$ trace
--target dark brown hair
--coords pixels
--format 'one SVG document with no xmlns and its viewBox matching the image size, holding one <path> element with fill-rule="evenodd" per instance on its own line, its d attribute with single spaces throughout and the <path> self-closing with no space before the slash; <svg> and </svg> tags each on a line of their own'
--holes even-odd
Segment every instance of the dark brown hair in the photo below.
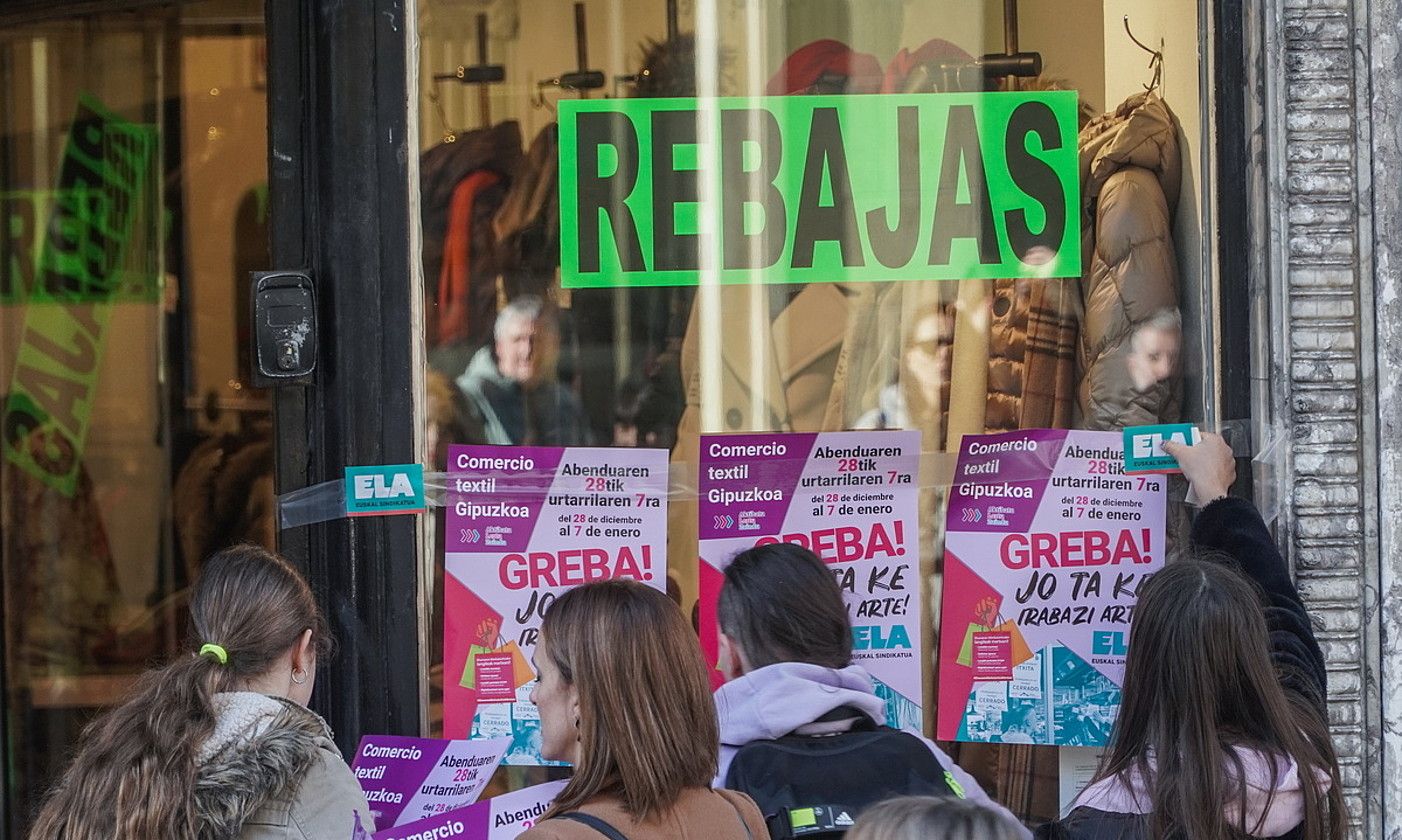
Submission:
<svg viewBox="0 0 1402 840">
<path fill-rule="evenodd" d="M 578 766 L 546 817 L 571 811 L 601 793 L 618 796 L 626 813 L 642 820 L 673 808 L 685 788 L 708 787 L 717 770 L 719 732 L 707 674 L 696 637 L 673 602 L 664 594 L 635 581 L 615 580 L 583 585 L 562 595 L 548 610 L 541 625 L 540 644 L 565 681 L 578 690 L 580 743 Z"/>
<path fill-rule="evenodd" d="M 831 569 L 810 550 L 788 542 L 758 546 L 738 553 L 724 571 L 724 583 L 717 601 L 717 619 L 720 630 L 741 648 L 750 667 L 756 669 L 781 662 L 799 662 L 840 669 L 851 663 L 852 631 L 847 609 Z"/>
<path fill-rule="evenodd" d="M 263 675 L 310 629 L 315 642 L 324 653 L 329 643 L 324 623 L 307 583 L 288 562 L 260 547 L 245 545 L 218 552 L 207 562 L 191 596 L 192 635 L 188 652 L 166 667 L 144 674 L 125 703 L 95 719 L 83 732 L 76 758 L 43 806 L 30 835 L 31 840 L 195 840 L 202 830 L 193 803 L 199 749 L 216 725 L 211 696 L 218 692 L 234 690 Z M 199 655 L 195 652 L 209 642 L 227 651 L 227 664 L 221 664 L 214 654 Z"/>
<path fill-rule="evenodd" d="M 1116 777 L 1133 791 L 1141 779 L 1152 804 L 1151 836 L 1158 838 L 1222 838 L 1234 832 L 1253 835 L 1259 826 L 1248 824 L 1246 774 L 1240 750 L 1256 750 L 1268 760 L 1279 784 L 1293 759 L 1304 799 L 1304 840 L 1336 840 L 1343 837 L 1346 819 L 1337 762 L 1324 715 L 1310 699 L 1284 689 L 1270 652 L 1261 594 L 1237 569 L 1218 561 L 1196 558 L 1174 562 L 1144 585 L 1134 612 L 1120 709 L 1109 748 L 1094 780 Z M 1242 803 L 1236 824 L 1230 825 L 1223 804 Z M 1328 791 L 1323 790 L 1317 774 L 1330 778 Z"/>
</svg>

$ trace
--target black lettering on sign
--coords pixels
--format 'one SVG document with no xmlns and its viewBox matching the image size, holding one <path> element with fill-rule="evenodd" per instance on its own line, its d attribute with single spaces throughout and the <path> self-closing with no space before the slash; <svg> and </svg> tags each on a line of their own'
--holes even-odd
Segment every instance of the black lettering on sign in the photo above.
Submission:
<svg viewBox="0 0 1402 840">
<path fill-rule="evenodd" d="M 1025 209 L 1015 209 L 1005 214 L 1007 235 L 1015 257 L 1024 258 L 1035 248 L 1043 247 L 1055 252 L 1059 250 L 1064 236 L 1067 219 L 1061 182 L 1050 165 L 1027 149 L 1027 138 L 1036 135 L 1044 151 L 1054 151 L 1063 148 L 1055 114 L 1047 104 L 1037 101 L 1028 101 L 1016 107 L 1010 117 L 1006 135 L 1006 156 L 1011 177 L 1020 189 L 1044 208 L 1045 222 L 1040 233 L 1031 233 Z"/>
<path fill-rule="evenodd" d="M 797 214 L 792 264 L 794 268 L 812 268 L 815 244 L 818 240 L 838 242 L 844 267 L 859 267 L 865 264 L 852 196 L 850 176 L 837 109 L 830 107 L 814 108 L 811 120 L 808 147 Z M 820 204 L 825 171 L 831 188 L 832 205 Z"/>
<path fill-rule="evenodd" d="M 782 136 L 777 120 L 770 111 L 762 109 L 735 109 L 721 111 L 721 186 L 723 246 L 723 264 L 725 269 L 759 269 L 774 266 L 783 254 L 787 232 L 787 213 L 783 196 L 774 183 L 782 163 Z M 756 205 L 762 209 L 762 219 L 759 229 L 751 233 L 746 232 L 744 221 L 746 205 Z M 755 169 L 747 170 L 744 166 L 744 150 L 748 143 L 758 149 Z"/>
<path fill-rule="evenodd" d="M 698 234 L 680 234 L 676 232 L 676 204 L 698 202 L 698 179 L 696 170 L 678 170 L 675 166 L 675 151 L 678 146 L 695 146 L 698 140 L 697 120 L 695 111 L 658 110 L 652 113 L 651 125 L 653 146 L 652 159 L 653 269 L 658 270 L 698 269 L 699 265 Z"/>
<path fill-rule="evenodd" d="M 945 265 L 950 262 L 951 242 L 957 238 L 974 238 L 978 242 L 980 263 L 995 264 L 1001 262 L 997 231 L 994 224 L 974 110 L 971 105 L 955 105 L 949 109 L 930 248 L 929 265 Z M 958 199 L 961 172 L 967 184 L 970 201 L 961 203 Z"/>
<path fill-rule="evenodd" d="M 920 153 L 919 110 L 916 106 L 900 106 L 897 112 L 898 129 L 896 138 L 899 181 L 898 208 L 898 223 L 894 227 L 890 225 L 891 207 L 872 209 L 866 213 L 867 232 L 873 252 L 879 262 L 890 269 L 906 266 L 913 256 L 919 239 L 922 210 Z"/>
<path fill-rule="evenodd" d="M 623 272 L 645 270 L 636 222 L 624 201 L 636 187 L 639 168 L 639 149 L 636 129 L 627 115 L 619 112 L 582 112 L 577 116 L 578 229 L 580 271 L 588 273 L 600 271 L 601 231 L 600 214 L 607 216 Z M 601 174 L 601 148 L 609 145 L 617 155 L 617 169 L 607 177 Z"/>
</svg>

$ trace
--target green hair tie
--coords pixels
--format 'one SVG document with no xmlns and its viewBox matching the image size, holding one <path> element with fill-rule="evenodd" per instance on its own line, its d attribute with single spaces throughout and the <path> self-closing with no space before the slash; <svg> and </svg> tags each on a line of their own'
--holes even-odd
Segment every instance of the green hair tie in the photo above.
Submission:
<svg viewBox="0 0 1402 840">
<path fill-rule="evenodd" d="M 207 643 L 202 646 L 199 652 L 200 657 L 209 654 L 213 654 L 212 658 L 216 660 L 222 665 L 227 665 L 228 661 L 228 653 L 222 646 L 211 643 Z"/>
</svg>

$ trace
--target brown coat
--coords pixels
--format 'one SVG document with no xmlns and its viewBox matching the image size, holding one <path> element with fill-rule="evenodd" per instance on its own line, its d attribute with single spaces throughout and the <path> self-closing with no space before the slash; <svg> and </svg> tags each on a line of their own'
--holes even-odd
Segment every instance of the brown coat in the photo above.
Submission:
<svg viewBox="0 0 1402 840">
<path fill-rule="evenodd" d="M 624 811 L 619 800 L 609 797 L 596 798 L 577 810 L 606 821 L 629 840 L 768 840 L 769 835 L 760 811 L 748 796 L 732 791 L 694 788 L 684 791 L 676 806 L 664 816 L 645 822 L 637 822 Z M 558 818 L 543 821 L 519 836 L 517 840 L 602 840 L 599 832 L 581 823 Z"/>
<path fill-rule="evenodd" d="M 690 482 L 694 491 L 701 433 L 770 432 L 810 432 L 832 430 L 823 423 L 832 391 L 844 388 L 844 378 L 837 366 L 847 328 L 850 290 L 838 284 L 816 283 L 802 286 L 790 301 L 776 301 L 772 296 L 783 291 L 769 287 L 725 286 L 715 290 L 701 289 L 694 303 L 682 348 L 681 368 L 686 400 L 672 456 L 673 481 Z M 694 499 L 674 500 L 669 504 L 668 557 L 683 591 L 683 608 L 689 611 L 696 600 L 697 506 Z M 703 429 L 701 382 L 704 369 L 716 369 L 720 404 L 716 425 Z M 702 323 L 705 295 L 713 293 L 719 295 L 716 323 Z M 703 331 L 717 329 L 716 358 L 702 359 Z"/>
</svg>

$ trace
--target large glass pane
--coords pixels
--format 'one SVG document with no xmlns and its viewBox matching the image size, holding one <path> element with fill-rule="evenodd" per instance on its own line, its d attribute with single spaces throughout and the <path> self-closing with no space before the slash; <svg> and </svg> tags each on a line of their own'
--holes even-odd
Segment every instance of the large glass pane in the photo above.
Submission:
<svg viewBox="0 0 1402 840">
<path fill-rule="evenodd" d="M 10 28 L 0 34 L 0 375 L 4 380 L 4 452 L 0 491 L 8 780 L 6 821 L 17 837 L 88 719 L 117 698 L 145 666 L 171 655 L 185 630 L 185 591 L 203 556 L 242 539 L 273 544 L 269 402 L 247 384 L 246 270 L 266 265 L 266 106 L 261 3 L 223 0 L 155 10 L 105 13 Z"/>
<path fill-rule="evenodd" d="M 1195 0 L 929 0 L 696 0 L 674 4 L 653 0 L 501 0 L 491 3 L 425 0 L 418 3 L 422 222 L 431 433 L 442 443 L 651 445 L 672 450 L 673 479 L 668 546 L 669 577 L 684 611 L 698 602 L 695 483 L 698 435 L 713 432 L 917 429 L 932 468 L 921 503 L 928 662 L 937 646 L 943 508 L 939 474 L 963 434 L 1045 427 L 1110 430 L 1129 425 L 1211 419 L 1209 268 L 1204 249 L 1205 115 L 1198 60 L 1204 39 Z M 1074 278 L 864 280 L 836 271 L 821 282 L 566 290 L 561 282 L 556 102 L 569 98 L 911 94 L 1069 89 L 1078 95 L 1083 275 Z M 1008 744 L 962 744 L 948 747 L 993 795 L 1031 823 L 1049 818 L 1058 810 L 1059 758 L 1056 748 Z M 525 296 L 541 297 L 548 314 L 529 323 L 534 350 L 523 355 L 492 328 L 502 307 Z M 1159 196 L 1115 217 L 1117 227 L 1097 230 L 1101 192 L 1124 198 L 1126 178 Z M 850 151 L 852 162 L 896 181 L 905 165 L 890 146 Z M 1126 249 L 1158 242 L 1153 266 L 1126 265 Z M 443 590 L 440 558 L 432 632 L 441 645 Z M 933 734 L 933 672 L 926 678 L 927 733 Z M 480 64 L 500 65 L 505 79 L 481 84 Z M 1041 66 L 999 59 L 1018 52 L 1036 54 Z M 482 383 L 495 382 L 519 397 L 493 397 Z M 442 690 L 441 651 L 429 685 Z M 1173 505 L 1169 532 L 1181 521 L 1182 505 Z M 429 468 L 446 468 L 441 447 Z"/>
</svg>

